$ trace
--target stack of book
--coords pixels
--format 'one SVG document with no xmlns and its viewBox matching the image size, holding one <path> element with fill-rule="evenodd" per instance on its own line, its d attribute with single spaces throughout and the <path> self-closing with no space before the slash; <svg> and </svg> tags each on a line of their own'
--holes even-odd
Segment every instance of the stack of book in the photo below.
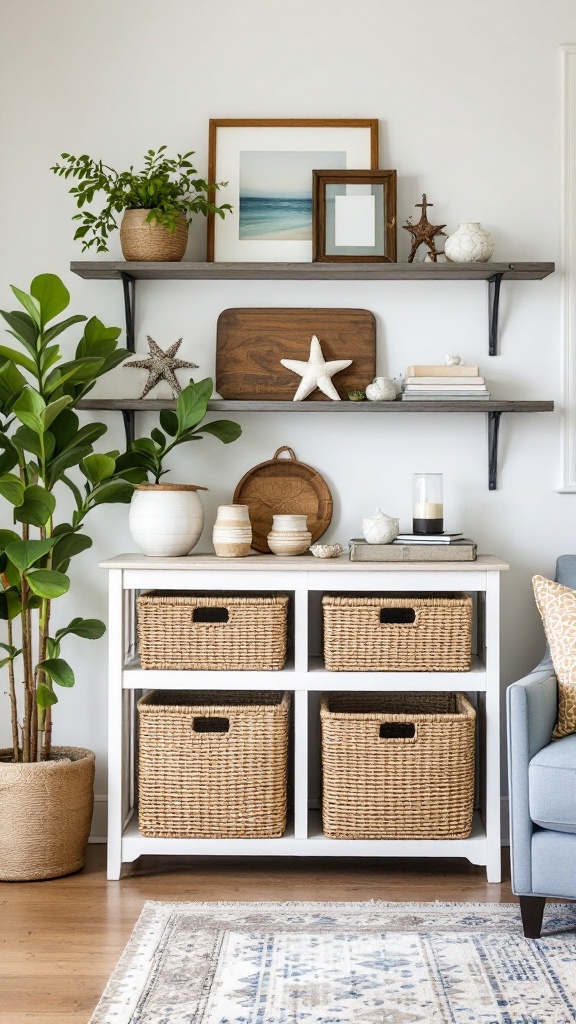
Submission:
<svg viewBox="0 0 576 1024">
<path fill-rule="evenodd" d="M 461 533 L 434 535 L 400 534 L 391 544 L 373 544 L 361 539 L 351 539 L 350 544 L 350 561 L 382 561 L 395 562 L 418 561 L 466 561 L 475 560 L 477 556 L 477 545 L 472 539 L 464 537 Z"/>
<path fill-rule="evenodd" d="M 479 375 L 479 368 L 475 366 L 458 365 L 453 366 L 441 365 L 409 365 L 402 391 L 402 401 L 464 400 L 488 400 L 490 396 L 484 377 Z"/>
</svg>

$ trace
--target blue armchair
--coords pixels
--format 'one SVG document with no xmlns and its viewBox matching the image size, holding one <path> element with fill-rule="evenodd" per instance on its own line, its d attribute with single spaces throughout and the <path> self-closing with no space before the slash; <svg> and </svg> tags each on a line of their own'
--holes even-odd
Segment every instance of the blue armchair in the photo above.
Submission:
<svg viewBox="0 0 576 1024">
<path fill-rule="evenodd" d="M 550 738 L 557 715 L 557 684 L 549 650 L 538 667 L 526 677 L 510 686 L 507 692 L 508 757 L 510 815 L 510 838 L 513 892 L 519 896 L 524 935 L 529 938 L 540 938 L 546 897 L 576 900 L 576 733 L 551 742 Z M 557 560 L 556 581 L 576 590 L 576 555 L 563 555 Z"/>
</svg>

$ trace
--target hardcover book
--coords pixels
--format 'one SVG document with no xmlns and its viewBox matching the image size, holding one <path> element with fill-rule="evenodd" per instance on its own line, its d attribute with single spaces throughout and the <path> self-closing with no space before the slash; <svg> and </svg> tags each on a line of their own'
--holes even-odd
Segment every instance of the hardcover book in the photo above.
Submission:
<svg viewBox="0 0 576 1024">
<path fill-rule="evenodd" d="M 454 366 L 438 365 L 412 365 L 407 368 L 407 376 L 432 376 L 467 377 L 479 375 L 479 366 L 468 366 L 459 364 Z"/>
<path fill-rule="evenodd" d="M 477 546 L 474 542 L 467 540 L 454 542 L 450 544 L 417 544 L 411 543 L 371 544 L 362 539 L 350 539 L 350 561 L 363 562 L 410 562 L 433 561 L 474 561 L 477 556 Z"/>
</svg>

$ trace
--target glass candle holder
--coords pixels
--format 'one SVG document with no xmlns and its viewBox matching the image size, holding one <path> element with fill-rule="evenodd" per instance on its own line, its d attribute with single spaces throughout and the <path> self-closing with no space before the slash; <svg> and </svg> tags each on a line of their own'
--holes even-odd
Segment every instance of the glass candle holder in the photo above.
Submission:
<svg viewBox="0 0 576 1024">
<path fill-rule="evenodd" d="M 444 525 L 443 518 L 443 474 L 416 473 L 414 477 L 413 486 L 413 533 L 422 535 L 431 534 L 439 534 L 443 532 Z"/>
</svg>

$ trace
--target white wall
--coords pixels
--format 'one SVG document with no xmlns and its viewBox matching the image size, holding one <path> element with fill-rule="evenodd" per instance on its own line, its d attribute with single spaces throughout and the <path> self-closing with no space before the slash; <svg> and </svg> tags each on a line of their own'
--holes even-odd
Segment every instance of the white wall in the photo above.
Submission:
<svg viewBox="0 0 576 1024">
<path fill-rule="evenodd" d="M 72 242 L 74 205 L 64 182 L 48 171 L 61 152 L 88 153 L 118 167 L 137 162 L 147 149 L 165 143 L 173 150 L 195 149 L 198 169 L 206 174 L 209 117 L 379 117 L 382 166 L 398 170 L 399 224 L 404 222 L 425 190 L 433 203 L 432 218 L 453 230 L 462 220 L 478 220 L 495 235 L 497 260 L 560 260 L 560 44 L 576 42 L 576 8 L 571 0 L 409 0 L 214 0 L 202 6 L 189 0 L 98 0 L 4 0 L 0 15 L 0 306 L 13 309 L 9 283 L 26 288 L 36 273 L 61 274 L 71 291 L 73 309 L 115 324 L 123 323 L 122 288 L 115 282 L 83 281 L 69 273 L 69 261 L 82 258 L 79 243 Z M 184 336 L 181 355 L 199 363 L 201 375 L 214 375 L 215 322 L 220 310 L 234 305 L 359 306 L 373 310 L 378 320 L 379 372 L 396 376 L 410 362 L 441 362 L 445 352 L 457 352 L 483 369 L 496 397 L 557 400 L 556 413 L 502 417 L 499 490 L 487 491 L 486 419 L 477 415 L 344 418 L 244 415 L 242 440 L 227 448 L 210 438 L 175 457 L 171 479 L 206 484 L 207 527 L 199 548 L 208 550 L 215 506 L 230 499 L 235 485 L 245 471 L 287 443 L 329 480 L 335 499 L 334 518 L 326 540 L 357 536 L 361 518 L 379 504 L 409 527 L 412 472 L 443 471 L 448 525 L 476 537 L 482 552 L 494 552 L 512 564 L 503 584 L 503 683 L 508 684 L 539 660 L 544 639 L 531 594 L 532 573 L 552 574 L 558 553 L 574 550 L 575 498 L 555 493 L 560 477 L 560 269 L 546 281 L 503 284 L 500 356 L 488 359 L 486 287 L 472 283 L 358 283 L 218 282 L 152 283 L 138 287 L 137 338 L 142 350 L 148 332 L 162 345 Z M 105 793 L 106 644 L 78 641 L 72 653 L 80 680 L 55 711 L 55 741 L 88 745 L 98 752 L 98 793 Z M 97 510 L 91 524 L 95 547 L 75 561 L 73 598 L 57 612 L 105 616 L 106 580 L 97 563 L 107 555 L 135 549 L 127 530 L 126 506 Z M 120 368 L 99 393 L 139 395 L 140 375 Z M 195 226 L 188 257 L 204 259 L 205 223 Z M 122 443 L 121 417 L 109 414 L 109 448 Z M 408 235 L 399 229 L 399 260 L 408 256 Z M 118 237 L 113 238 L 109 258 L 121 258 Z M 153 427 L 154 416 L 140 419 L 141 432 Z M 7 738 L 6 702 L 2 711 L 1 736 Z"/>
</svg>

